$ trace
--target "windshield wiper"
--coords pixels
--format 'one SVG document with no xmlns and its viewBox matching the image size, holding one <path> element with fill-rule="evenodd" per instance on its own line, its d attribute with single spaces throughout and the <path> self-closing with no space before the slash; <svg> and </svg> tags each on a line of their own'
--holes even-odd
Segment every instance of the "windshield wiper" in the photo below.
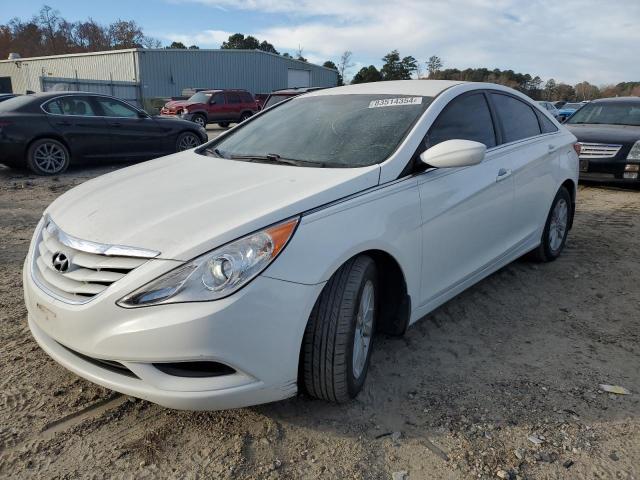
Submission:
<svg viewBox="0 0 640 480">
<path fill-rule="evenodd" d="M 257 155 L 250 154 L 252 155 L 230 154 L 229 159 L 248 161 L 252 161 L 277 164 L 284 164 L 294 166 L 307 166 L 319 168 L 325 167 L 328 165 L 323 162 L 318 162 L 286 158 L 276 154 Z"/>
</svg>

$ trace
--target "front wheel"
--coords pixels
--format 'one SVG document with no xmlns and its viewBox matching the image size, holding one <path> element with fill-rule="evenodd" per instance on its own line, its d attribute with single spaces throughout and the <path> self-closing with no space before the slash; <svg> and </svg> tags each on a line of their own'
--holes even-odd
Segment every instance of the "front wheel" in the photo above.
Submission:
<svg viewBox="0 0 640 480">
<path fill-rule="evenodd" d="M 228 128 L 229 126 L 229 122 L 219 122 L 218 125 L 222 128 Z"/>
<path fill-rule="evenodd" d="M 201 140 L 197 135 L 192 132 L 183 132 L 178 136 L 176 144 L 176 151 L 179 152 L 191 149 L 196 147 L 201 144 Z"/>
<path fill-rule="evenodd" d="M 47 138 L 34 141 L 29 148 L 27 154 L 27 166 L 34 174 L 48 176 L 62 173 L 68 168 L 70 161 L 70 155 L 66 146 L 57 140 Z"/>
<path fill-rule="evenodd" d="M 340 403 L 355 397 L 363 387 L 366 378 L 372 350 L 377 314 L 378 287 L 376 264 L 369 256 L 361 255 L 348 261 L 332 276 L 325 286 L 313 309 L 304 334 L 302 354 L 302 378 L 306 392 L 317 398 Z"/>
<path fill-rule="evenodd" d="M 565 187 L 561 187 L 557 193 L 551 206 L 542 236 L 541 243 L 537 249 L 532 252 L 535 259 L 542 262 L 547 262 L 552 261 L 559 257 L 565 245 L 569 227 L 572 210 L 572 203 L 570 194 Z"/>
<path fill-rule="evenodd" d="M 207 122 L 206 118 L 203 115 L 197 114 L 195 116 L 194 114 L 192 121 L 201 127 L 206 128 Z"/>
</svg>

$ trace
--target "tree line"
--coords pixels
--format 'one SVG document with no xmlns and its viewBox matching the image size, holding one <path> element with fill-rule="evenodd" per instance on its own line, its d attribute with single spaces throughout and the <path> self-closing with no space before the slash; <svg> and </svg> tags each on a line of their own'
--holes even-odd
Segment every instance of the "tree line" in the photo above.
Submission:
<svg viewBox="0 0 640 480">
<path fill-rule="evenodd" d="M 100 24 L 90 18 L 86 21 L 70 22 L 63 18 L 57 10 L 45 5 L 38 14 L 25 21 L 15 18 L 0 27 L 0 58 L 7 58 L 10 52 L 16 52 L 25 57 L 89 52 L 130 48 L 161 48 L 161 42 L 145 35 L 141 27 L 133 21 L 119 20 L 107 25 Z M 585 81 L 572 85 L 550 79 L 545 82 L 537 75 L 518 73 L 511 70 L 480 68 L 469 68 L 462 70 L 455 68 L 444 68 L 444 61 L 435 54 L 423 63 L 412 56 L 401 56 L 398 50 L 394 49 L 383 57 L 381 69 L 373 65 L 363 67 L 355 73 L 350 83 L 358 83 L 417 78 L 467 81 L 496 83 L 514 88 L 537 100 L 554 100 L 579 101 L 607 97 L 633 95 L 640 96 L 640 82 L 623 82 L 616 85 L 597 86 Z M 259 50 L 306 62 L 301 45 L 293 54 L 286 52 L 280 53 L 272 44 L 265 40 L 261 41 L 253 36 L 235 33 L 220 45 L 220 49 L 236 49 Z M 322 65 L 338 71 L 338 85 L 342 85 L 354 64 L 352 51 L 345 51 L 337 61 L 328 60 Z M 200 49 L 197 45 L 186 46 L 183 42 L 175 41 L 164 48 L 179 49 Z"/>
</svg>

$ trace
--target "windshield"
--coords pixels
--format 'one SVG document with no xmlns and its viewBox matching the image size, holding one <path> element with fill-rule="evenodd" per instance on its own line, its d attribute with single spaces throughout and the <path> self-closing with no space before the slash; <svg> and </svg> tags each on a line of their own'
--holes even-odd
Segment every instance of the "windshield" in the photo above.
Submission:
<svg viewBox="0 0 640 480">
<path fill-rule="evenodd" d="M 17 110 L 33 101 L 34 97 L 30 95 L 19 95 L 21 96 L 14 97 L 4 101 L 0 102 L 0 112 L 8 112 Z"/>
<path fill-rule="evenodd" d="M 395 150 L 413 125 L 426 109 L 432 98 L 391 95 L 350 95 L 301 96 L 295 98 L 257 117 L 209 145 L 204 153 L 228 158 L 239 157 L 277 157 L 283 160 L 293 160 L 309 166 L 346 167 L 360 167 L 372 165 L 382 162 Z"/>
<path fill-rule="evenodd" d="M 582 104 L 576 103 L 569 103 L 567 104 L 566 104 L 561 108 L 566 109 L 572 109 L 576 110 L 583 106 Z"/>
<path fill-rule="evenodd" d="M 623 125 L 640 126 L 640 103 L 602 103 L 599 102 L 586 105 L 573 115 L 567 123 L 572 124 L 581 124 L 585 123 L 592 124 L 610 124 Z"/>
<path fill-rule="evenodd" d="M 190 97 L 187 102 L 194 103 L 207 103 L 212 95 L 212 93 L 210 93 L 198 92 Z"/>
<path fill-rule="evenodd" d="M 287 99 L 293 97 L 290 95 L 271 95 L 266 102 L 264 106 L 264 108 L 268 108 L 269 107 L 277 104 Z"/>
</svg>

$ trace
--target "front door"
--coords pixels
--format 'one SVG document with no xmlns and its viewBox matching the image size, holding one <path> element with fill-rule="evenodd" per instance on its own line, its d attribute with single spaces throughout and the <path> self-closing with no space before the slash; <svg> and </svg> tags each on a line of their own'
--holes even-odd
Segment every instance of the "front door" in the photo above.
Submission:
<svg viewBox="0 0 640 480">
<path fill-rule="evenodd" d="M 166 136 L 170 132 L 170 128 L 166 126 L 129 105 L 119 100 L 109 97 L 93 96 L 94 100 L 100 113 L 107 123 L 113 141 L 112 154 L 118 159 L 126 160 L 140 158 L 152 158 L 165 155 L 167 151 L 174 151 L 169 144 L 170 139 Z"/>
<path fill-rule="evenodd" d="M 422 217 L 422 280 L 420 306 L 437 305 L 454 289 L 488 268 L 501 258 L 510 247 L 509 236 L 513 211 L 514 187 L 511 171 L 510 156 L 496 148 L 498 141 L 492 116 L 484 93 L 472 92 L 458 97 L 451 102 L 435 121 L 425 139 L 424 146 L 428 148 L 444 141 L 454 139 L 474 140 L 485 144 L 488 148 L 485 159 L 478 165 L 449 169 L 429 170 L 418 177 Z"/>
</svg>

